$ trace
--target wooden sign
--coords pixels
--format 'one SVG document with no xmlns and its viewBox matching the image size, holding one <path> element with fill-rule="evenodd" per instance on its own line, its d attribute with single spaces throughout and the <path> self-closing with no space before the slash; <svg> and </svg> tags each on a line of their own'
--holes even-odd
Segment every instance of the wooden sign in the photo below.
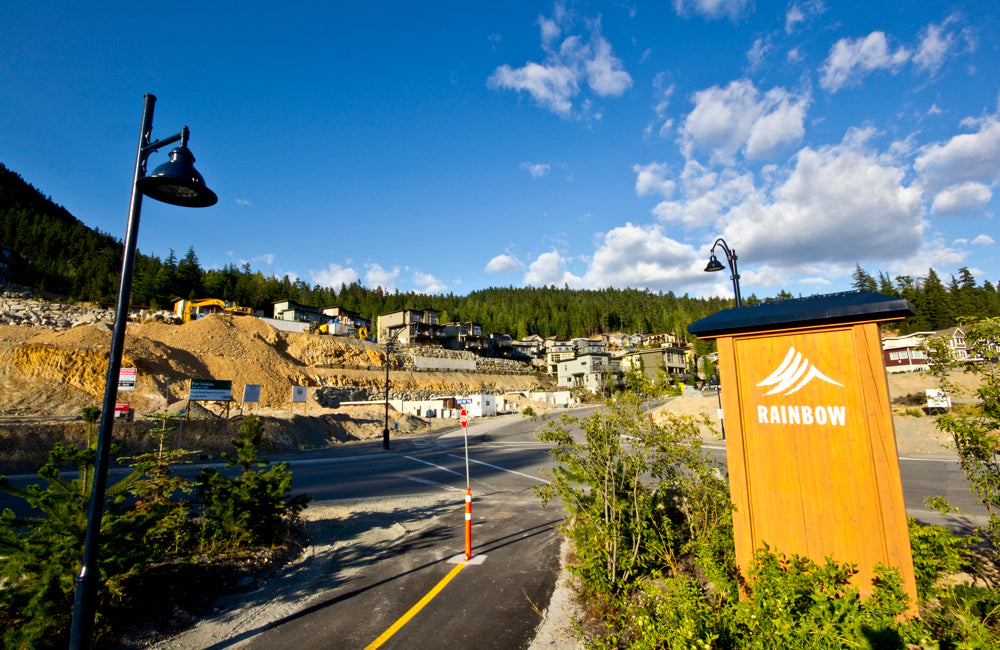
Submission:
<svg viewBox="0 0 1000 650">
<path fill-rule="evenodd" d="M 755 552 L 766 543 L 772 550 L 788 555 L 799 554 L 822 564 L 827 557 L 859 566 L 855 582 L 862 594 L 870 594 L 876 563 L 899 567 L 907 593 L 916 601 L 915 582 L 877 319 L 889 320 L 885 313 L 873 313 L 868 291 L 783 303 L 803 302 L 791 318 L 763 318 L 758 306 L 728 310 L 728 323 L 716 318 L 714 331 L 699 320 L 688 329 L 702 338 L 717 338 L 731 495 L 735 506 L 734 525 L 738 566 L 744 572 Z M 739 325 L 741 310 L 749 320 L 770 321 L 750 330 Z M 865 293 L 864 310 L 852 303 Z"/>
</svg>

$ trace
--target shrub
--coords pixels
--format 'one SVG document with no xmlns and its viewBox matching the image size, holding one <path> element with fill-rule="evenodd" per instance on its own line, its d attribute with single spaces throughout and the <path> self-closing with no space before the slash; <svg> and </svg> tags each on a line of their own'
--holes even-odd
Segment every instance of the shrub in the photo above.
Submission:
<svg viewBox="0 0 1000 650">
<path fill-rule="evenodd" d="M 232 441 L 236 451 L 236 456 L 223 454 L 229 468 L 240 467 L 243 473 L 233 479 L 212 468 L 204 468 L 195 482 L 201 513 L 200 539 L 204 549 L 217 549 L 222 544 L 229 550 L 243 550 L 257 546 L 277 544 L 287 536 L 289 525 L 296 520 L 311 498 L 305 495 L 289 496 L 292 485 L 292 475 L 285 462 L 266 469 L 253 470 L 253 467 L 264 467 L 268 463 L 257 460 L 258 449 L 262 438 L 263 426 L 259 419 L 249 415 L 243 421 L 236 439 Z"/>
</svg>

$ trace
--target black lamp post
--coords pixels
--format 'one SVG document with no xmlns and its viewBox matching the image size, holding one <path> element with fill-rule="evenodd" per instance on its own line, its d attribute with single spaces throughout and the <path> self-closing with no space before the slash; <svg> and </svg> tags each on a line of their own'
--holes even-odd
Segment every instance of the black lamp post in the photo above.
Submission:
<svg viewBox="0 0 1000 650">
<path fill-rule="evenodd" d="M 741 307 L 742 303 L 739 282 L 740 276 L 737 269 L 737 256 L 734 250 L 730 249 L 722 238 L 718 238 L 713 245 L 710 252 L 710 259 L 704 271 L 709 272 L 714 272 L 722 270 L 725 268 L 713 253 L 718 245 L 725 253 L 729 267 L 732 273 L 731 278 L 733 283 L 735 298 L 735 307 Z"/>
<path fill-rule="evenodd" d="M 209 207 L 217 202 L 217 196 L 206 186 L 202 177 L 193 167 L 194 157 L 186 146 L 189 134 L 186 126 L 176 135 L 160 140 L 149 142 L 156 96 L 145 94 L 144 104 L 127 227 L 121 277 L 110 349 L 104 397 L 98 433 L 92 490 L 89 505 L 83 560 L 80 571 L 75 580 L 75 593 L 70 642 L 70 649 L 81 650 L 90 647 L 96 607 L 96 594 L 99 575 L 98 559 L 100 539 L 100 527 L 103 515 L 113 420 L 133 275 L 136 242 L 143 194 L 160 201 L 184 207 Z M 152 174 L 146 176 L 146 161 L 153 152 L 179 140 L 179 145 L 171 151 L 169 161 L 156 168 Z"/>
<path fill-rule="evenodd" d="M 383 434 L 383 448 L 386 450 L 390 449 L 390 434 L 388 426 L 389 394 L 389 379 L 390 355 L 393 346 L 399 335 L 407 326 L 405 324 L 404 327 L 396 330 L 389 338 L 386 343 L 385 362 L 386 371 L 385 390 L 385 414 Z"/>
</svg>

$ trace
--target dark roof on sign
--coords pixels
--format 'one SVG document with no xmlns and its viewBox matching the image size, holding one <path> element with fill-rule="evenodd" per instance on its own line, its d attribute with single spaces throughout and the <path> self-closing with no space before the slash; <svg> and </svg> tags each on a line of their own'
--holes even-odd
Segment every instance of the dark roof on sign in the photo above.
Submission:
<svg viewBox="0 0 1000 650">
<path fill-rule="evenodd" d="M 742 332 L 764 331 L 794 327 L 803 327 L 873 320 L 895 320 L 914 315 L 914 306 L 905 299 L 867 291 L 853 291 L 765 303 L 750 306 L 728 308 L 688 325 L 688 332 L 700 337 L 709 337 Z"/>
</svg>

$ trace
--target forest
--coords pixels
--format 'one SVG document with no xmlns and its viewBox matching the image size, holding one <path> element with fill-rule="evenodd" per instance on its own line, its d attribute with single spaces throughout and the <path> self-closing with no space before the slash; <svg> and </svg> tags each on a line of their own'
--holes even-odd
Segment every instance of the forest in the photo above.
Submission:
<svg viewBox="0 0 1000 650">
<path fill-rule="evenodd" d="M 288 299 L 310 307 L 338 306 L 374 320 L 378 314 L 401 309 L 432 309 L 441 312 L 440 322 L 477 321 L 487 333 L 506 333 L 517 339 L 533 334 L 570 338 L 610 332 L 641 333 L 672 332 L 684 337 L 689 323 L 732 305 L 732 301 L 722 297 L 701 298 L 637 289 L 571 289 L 567 287 L 500 287 L 473 291 L 466 295 L 388 292 L 356 283 L 334 287 L 311 285 L 301 279 L 280 278 L 253 270 L 249 264 L 206 270 L 201 267 L 193 246 L 179 259 L 172 249 L 166 259 L 137 252 L 131 304 L 150 309 L 171 309 L 174 299 L 215 297 L 269 313 L 274 302 Z M 0 162 L 0 244 L 15 252 L 6 273 L 11 282 L 75 301 L 113 303 L 116 299 L 124 244 L 109 234 L 91 229 Z M 931 268 L 924 277 L 894 276 L 879 270 L 872 274 L 858 265 L 853 275 L 853 288 L 906 298 L 914 305 L 915 315 L 901 324 L 901 333 L 949 328 L 962 316 L 987 317 L 1000 315 L 997 287 L 985 279 L 981 285 L 966 267 L 945 281 Z M 744 305 L 797 297 L 784 290 L 771 297 L 745 296 Z"/>
</svg>

